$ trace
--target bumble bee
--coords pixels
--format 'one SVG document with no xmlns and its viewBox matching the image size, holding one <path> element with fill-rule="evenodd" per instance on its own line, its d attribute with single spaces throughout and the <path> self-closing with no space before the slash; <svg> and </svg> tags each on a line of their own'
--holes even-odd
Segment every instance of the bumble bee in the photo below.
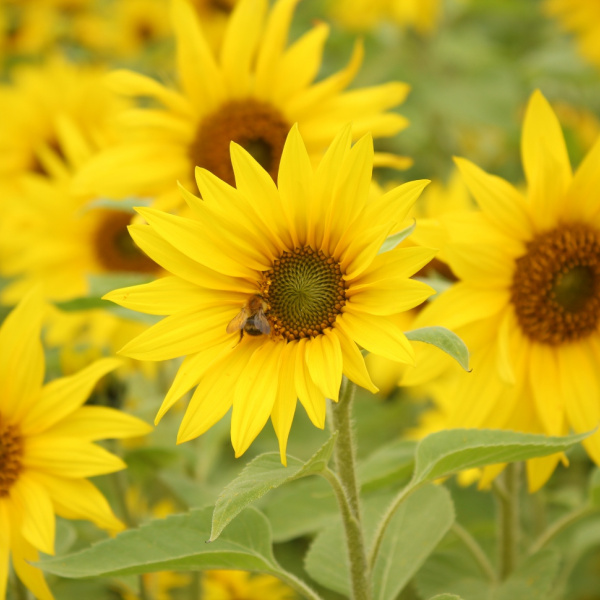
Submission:
<svg viewBox="0 0 600 600">
<path fill-rule="evenodd" d="M 240 331 L 240 342 L 244 333 L 253 336 L 258 336 L 262 334 L 268 335 L 271 331 L 269 322 L 264 314 L 268 307 L 261 295 L 253 295 L 247 301 L 238 314 L 229 323 L 226 330 L 228 334 Z"/>
</svg>

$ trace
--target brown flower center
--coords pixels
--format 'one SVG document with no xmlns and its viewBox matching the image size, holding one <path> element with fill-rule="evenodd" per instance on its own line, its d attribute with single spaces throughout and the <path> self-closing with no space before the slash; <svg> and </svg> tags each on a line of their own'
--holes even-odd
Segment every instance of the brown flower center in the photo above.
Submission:
<svg viewBox="0 0 600 600">
<path fill-rule="evenodd" d="M 280 258 L 274 261 L 273 268 L 269 271 L 264 272 L 264 282 L 261 294 L 269 306 L 266 314 L 274 334 L 289 340 L 307 337 L 313 337 L 323 333 L 324 329 L 332 326 L 346 302 L 346 285 L 339 263 L 321 251 L 317 252 L 309 247 L 297 248 L 292 252 L 284 252 Z"/>
<path fill-rule="evenodd" d="M 11 487 L 17 479 L 22 468 L 23 443 L 18 429 L 13 425 L 8 425 L 3 423 L 2 417 L 0 414 L 0 498 L 7 495 Z"/>
<path fill-rule="evenodd" d="M 527 244 L 527 253 L 516 261 L 516 268 L 511 289 L 511 298 L 519 324 L 526 335 L 533 341 L 553 345 L 557 345 L 586 337 L 597 329 L 600 318 L 600 231 L 584 224 L 562 225 L 555 229 L 538 235 Z"/>
<path fill-rule="evenodd" d="M 228 102 L 211 115 L 204 118 L 199 125 L 195 139 L 189 148 L 188 154 L 193 165 L 205 168 L 230 185 L 236 185 L 230 157 L 230 142 L 234 141 L 244 147 L 271 176 L 276 181 L 282 151 L 290 126 L 279 112 L 268 104 L 252 99 L 245 99 Z"/>
<path fill-rule="evenodd" d="M 132 214 L 123 211 L 111 210 L 104 210 L 96 230 L 94 242 L 97 257 L 100 263 L 106 270 L 116 272 L 130 272 L 153 273 L 159 270 L 158 265 L 142 252 L 140 248 L 136 245 L 129 234 L 127 228 L 131 221 Z"/>
</svg>

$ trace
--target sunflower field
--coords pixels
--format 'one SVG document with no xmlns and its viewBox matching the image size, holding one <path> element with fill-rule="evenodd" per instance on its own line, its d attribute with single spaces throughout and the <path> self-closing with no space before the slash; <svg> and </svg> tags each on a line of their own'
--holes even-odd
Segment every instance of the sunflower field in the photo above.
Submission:
<svg viewBox="0 0 600 600">
<path fill-rule="evenodd" d="M 0 600 L 600 600 L 600 2 L 596 0 L 0 0 Z"/>
</svg>

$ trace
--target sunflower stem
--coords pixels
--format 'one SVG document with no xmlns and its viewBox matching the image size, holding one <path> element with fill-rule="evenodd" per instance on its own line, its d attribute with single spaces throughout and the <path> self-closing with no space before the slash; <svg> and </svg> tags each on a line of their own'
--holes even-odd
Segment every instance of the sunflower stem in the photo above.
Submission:
<svg viewBox="0 0 600 600">
<path fill-rule="evenodd" d="M 356 472 L 356 454 L 352 418 L 352 408 L 355 391 L 355 385 L 344 377 L 341 390 L 339 402 L 333 405 L 332 413 L 334 429 L 338 431 L 338 436 L 335 448 L 335 462 L 337 475 L 330 471 L 326 471 L 324 475 L 330 482 L 336 494 L 344 527 L 350 565 L 352 592 L 352 600 L 371 600 L 371 588 L 370 573 L 366 553 L 366 549 L 362 527 L 359 494 Z"/>
<path fill-rule="evenodd" d="M 499 572 L 502 580 L 506 579 L 514 570 L 518 561 L 519 539 L 519 505 L 520 463 L 509 463 L 502 475 L 502 484 L 495 484 L 493 488 L 498 502 L 499 555 Z"/>
<path fill-rule="evenodd" d="M 16 572 L 12 571 L 11 576 L 11 586 L 16 600 L 30 600 L 31 596 L 30 597 L 29 591 L 24 584 L 17 575 Z"/>
<path fill-rule="evenodd" d="M 308 600 L 324 600 L 315 591 L 299 578 L 287 571 L 280 571 L 277 575 L 278 578 L 299 593 L 300 595 Z M 195 597 L 199 599 L 199 596 Z"/>
</svg>

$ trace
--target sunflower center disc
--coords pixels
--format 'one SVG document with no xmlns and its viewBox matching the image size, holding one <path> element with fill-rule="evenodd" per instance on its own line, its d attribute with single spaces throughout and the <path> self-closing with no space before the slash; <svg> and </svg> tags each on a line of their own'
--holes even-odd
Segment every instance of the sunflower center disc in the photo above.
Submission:
<svg viewBox="0 0 600 600">
<path fill-rule="evenodd" d="M 274 261 L 272 270 L 264 272 L 264 282 L 262 294 L 269 306 L 266 316 L 271 324 L 274 333 L 288 340 L 316 336 L 323 333 L 324 329 L 332 326 L 346 302 L 345 295 L 346 285 L 338 262 L 321 251 L 317 252 L 310 247 L 297 248 L 292 252 L 284 252 L 280 258 Z"/>
<path fill-rule="evenodd" d="M 147 256 L 142 252 L 132 239 L 127 229 L 131 222 L 131 214 L 122 211 L 112 210 L 106 210 L 101 218 L 95 234 L 95 249 L 98 260 L 107 270 L 115 272 L 139 272 L 150 273 L 158 271 L 158 266 Z"/>
<path fill-rule="evenodd" d="M 268 104 L 251 99 L 244 99 L 227 103 L 201 121 L 195 138 L 189 149 L 188 153 L 193 165 L 205 168 L 230 185 L 236 185 L 230 157 L 230 142 L 234 141 L 244 147 L 271 176 L 276 181 L 281 155 L 290 126 L 279 112 Z"/>
<path fill-rule="evenodd" d="M 23 452 L 23 448 L 22 439 L 16 427 L 11 425 L 3 425 L 1 414 L 0 416 L 0 498 L 7 495 L 9 490 L 17 479 L 21 469 L 21 460 Z"/>
<path fill-rule="evenodd" d="M 527 244 L 527 253 L 516 261 L 516 268 L 511 289 L 511 300 L 515 308 L 518 321 L 524 333 L 533 341 L 553 345 L 557 345 L 585 337 L 597 329 L 600 313 L 600 231 L 583 224 L 561 226 L 537 236 Z"/>
</svg>

